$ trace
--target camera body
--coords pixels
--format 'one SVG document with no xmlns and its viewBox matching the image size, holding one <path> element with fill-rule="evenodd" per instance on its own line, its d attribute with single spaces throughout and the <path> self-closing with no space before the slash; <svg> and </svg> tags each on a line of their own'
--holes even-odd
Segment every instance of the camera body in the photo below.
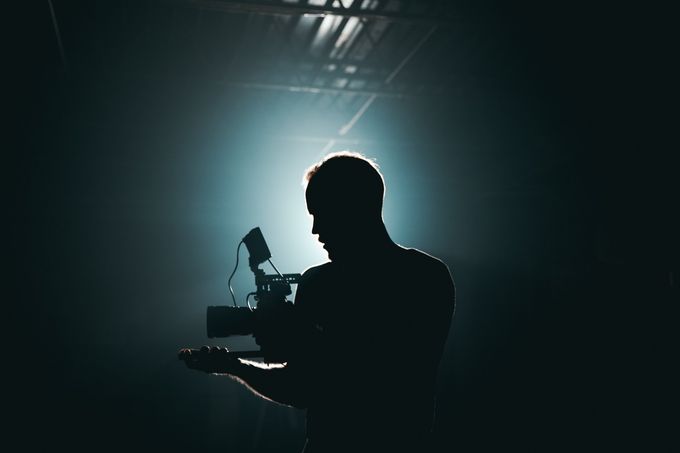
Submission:
<svg viewBox="0 0 680 453">
<path fill-rule="evenodd" d="M 236 306 L 208 306 L 206 320 L 207 334 L 209 338 L 221 338 L 236 335 L 252 335 L 256 336 L 284 329 L 286 316 L 291 313 L 292 303 L 285 298 L 293 293 L 290 285 L 299 283 L 301 274 L 279 274 L 267 274 L 258 266 L 266 261 L 270 260 L 271 254 L 259 227 L 251 230 L 243 239 L 249 253 L 249 264 L 255 278 L 256 291 L 249 294 L 253 296 L 257 303 L 256 308 Z M 263 356 L 275 359 L 278 354 L 274 351 L 265 351 L 267 356 L 260 351 L 248 353 L 248 356 Z"/>
<path fill-rule="evenodd" d="M 292 294 L 291 284 L 297 284 L 301 278 L 300 274 L 267 275 L 261 269 L 257 269 L 255 279 L 257 291 L 253 294 L 258 306 L 253 309 L 249 307 L 217 306 L 208 306 L 207 311 L 207 334 L 209 338 L 221 338 L 236 335 L 249 335 L 257 332 L 259 323 L 263 318 L 260 314 L 265 311 L 273 313 L 290 303 L 286 300 L 286 296 Z"/>
</svg>

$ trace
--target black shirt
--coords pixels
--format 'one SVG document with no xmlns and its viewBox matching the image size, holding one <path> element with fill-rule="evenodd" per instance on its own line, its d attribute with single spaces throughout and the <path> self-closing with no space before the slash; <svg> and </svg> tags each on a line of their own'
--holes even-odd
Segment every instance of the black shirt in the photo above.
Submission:
<svg viewBox="0 0 680 453">
<path fill-rule="evenodd" d="M 331 451 L 368 451 L 416 447 L 427 437 L 433 421 L 435 398 L 436 373 L 453 315 L 455 302 L 455 288 L 447 266 L 438 259 L 419 251 L 391 244 L 352 263 L 329 262 L 309 269 L 304 273 L 296 294 L 295 309 L 316 332 L 306 340 L 305 353 L 289 361 L 288 367 L 298 375 L 296 381 L 305 396 L 303 406 L 307 408 L 307 434 L 313 453 Z"/>
</svg>

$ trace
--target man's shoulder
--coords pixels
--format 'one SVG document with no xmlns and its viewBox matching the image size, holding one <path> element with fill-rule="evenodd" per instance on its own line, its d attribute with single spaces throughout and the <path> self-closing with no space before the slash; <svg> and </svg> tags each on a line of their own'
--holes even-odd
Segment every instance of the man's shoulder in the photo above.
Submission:
<svg viewBox="0 0 680 453">
<path fill-rule="evenodd" d="M 313 283 L 328 277 L 331 273 L 332 265 L 331 261 L 312 266 L 303 271 L 300 282 L 301 284 L 306 285 Z"/>
<path fill-rule="evenodd" d="M 314 295 L 324 292 L 325 288 L 328 287 L 331 282 L 331 276 L 332 262 L 327 262 L 325 263 L 310 267 L 303 271 L 297 287 L 296 304 L 305 304 L 307 299 L 314 298 Z"/>
<path fill-rule="evenodd" d="M 324 263 L 308 267 L 308 268 L 303 271 L 302 276 L 303 279 L 317 276 L 329 272 L 332 264 L 330 261 Z"/>
<path fill-rule="evenodd" d="M 441 271 L 445 270 L 449 273 L 449 268 L 444 261 L 424 251 L 414 248 L 405 248 L 400 246 L 401 249 L 404 256 L 416 266 L 429 269 L 436 269 Z"/>
</svg>

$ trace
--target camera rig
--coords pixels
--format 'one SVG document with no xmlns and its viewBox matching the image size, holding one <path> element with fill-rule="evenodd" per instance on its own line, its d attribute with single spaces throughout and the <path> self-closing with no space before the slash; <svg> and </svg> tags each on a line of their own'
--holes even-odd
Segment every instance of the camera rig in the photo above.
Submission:
<svg viewBox="0 0 680 453">
<path fill-rule="evenodd" d="M 283 313 L 291 307 L 292 303 L 285 299 L 292 293 L 291 285 L 299 283 L 301 274 L 281 274 L 271 261 L 271 254 L 259 227 L 255 227 L 247 234 L 238 245 L 236 265 L 229 279 L 229 288 L 233 301 L 233 306 L 208 306 L 206 320 L 207 334 L 208 338 L 219 338 L 237 335 L 256 335 L 261 331 L 271 330 L 277 323 L 278 315 Z M 238 306 L 231 285 L 231 280 L 238 267 L 238 255 L 242 244 L 246 244 L 249 254 L 249 266 L 255 277 L 256 291 L 248 294 L 246 300 L 248 306 Z M 241 358 L 254 357 L 277 358 L 276 351 L 235 351 L 230 354 Z M 258 266 L 268 261 L 277 273 L 268 275 Z M 253 308 L 248 301 L 252 295 L 257 303 Z"/>
</svg>

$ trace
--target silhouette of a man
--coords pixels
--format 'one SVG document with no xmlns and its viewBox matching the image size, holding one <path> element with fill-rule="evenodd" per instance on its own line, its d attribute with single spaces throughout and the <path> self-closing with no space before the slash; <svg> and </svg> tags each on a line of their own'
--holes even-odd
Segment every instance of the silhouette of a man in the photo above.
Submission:
<svg viewBox="0 0 680 453">
<path fill-rule="evenodd" d="M 382 220 L 382 207 L 385 188 L 383 178 L 376 165 L 358 153 L 333 153 L 308 170 L 305 177 L 307 207 L 313 218 L 313 232 L 327 251 L 330 261 L 305 271 L 299 284 L 293 308 L 294 327 L 285 339 L 265 335 L 257 340 L 264 350 L 269 345 L 288 343 L 290 360 L 282 367 L 267 368 L 235 359 L 227 359 L 225 348 L 205 348 L 187 359 L 187 365 L 207 372 L 227 373 L 267 399 L 307 410 L 307 440 L 304 453 L 384 451 L 425 451 L 434 416 L 436 374 L 454 310 L 455 288 L 447 266 L 439 260 L 416 249 L 404 248 L 392 241 Z"/>
</svg>

